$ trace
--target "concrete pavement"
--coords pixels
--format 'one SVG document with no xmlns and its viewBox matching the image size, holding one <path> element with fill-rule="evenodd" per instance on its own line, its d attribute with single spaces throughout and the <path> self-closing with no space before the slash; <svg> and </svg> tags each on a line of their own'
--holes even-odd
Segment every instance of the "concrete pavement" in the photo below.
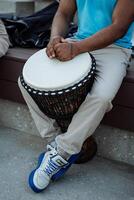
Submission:
<svg viewBox="0 0 134 200">
<path fill-rule="evenodd" d="M 44 192 L 40 194 L 36 194 L 31 191 L 28 186 L 27 183 L 28 174 L 36 165 L 37 158 L 39 154 L 44 148 L 45 143 L 42 139 L 37 136 L 27 134 L 10 129 L 0 127 L 0 200 L 54 200 L 120 200 L 134 200 L 134 167 L 132 166 L 116 162 L 104 159 L 100 157 L 96 157 L 90 162 L 86 164 L 78 165 L 74 165 L 61 180 L 51 184 Z"/>
</svg>

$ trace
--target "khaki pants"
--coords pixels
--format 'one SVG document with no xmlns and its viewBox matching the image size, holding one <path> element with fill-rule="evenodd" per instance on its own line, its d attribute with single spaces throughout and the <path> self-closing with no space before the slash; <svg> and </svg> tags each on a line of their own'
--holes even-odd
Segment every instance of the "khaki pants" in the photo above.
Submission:
<svg viewBox="0 0 134 200">
<path fill-rule="evenodd" d="M 92 135 L 95 130 L 100 123 L 103 117 L 106 112 L 111 110 L 112 106 L 112 101 L 121 85 L 122 81 L 126 74 L 126 71 L 131 53 L 131 50 L 123 48 L 113 45 L 112 45 L 102 49 L 91 52 L 93 56 L 94 56 L 96 60 L 98 73 L 97 80 L 95 80 L 93 87 L 91 91 L 87 96 L 85 100 L 80 107 L 78 111 L 74 116 L 70 125 L 66 133 L 61 134 L 59 128 L 55 126 L 55 120 L 49 118 L 43 114 L 30 96 L 25 89 L 24 89 L 19 80 L 19 86 L 23 95 L 23 96 L 26 101 L 32 116 L 38 129 L 41 136 L 47 138 L 45 139 L 51 138 L 55 139 L 56 143 L 60 150 L 69 154 L 73 154 L 78 153 L 81 149 L 83 143 L 88 137 Z"/>
<path fill-rule="evenodd" d="M 6 31 L 5 27 L 1 20 L 0 21 L 0 58 L 1 56 L 2 58 L 3 54 L 4 56 L 7 51 L 9 47 L 10 42 L 9 41 L 8 35 Z"/>
</svg>

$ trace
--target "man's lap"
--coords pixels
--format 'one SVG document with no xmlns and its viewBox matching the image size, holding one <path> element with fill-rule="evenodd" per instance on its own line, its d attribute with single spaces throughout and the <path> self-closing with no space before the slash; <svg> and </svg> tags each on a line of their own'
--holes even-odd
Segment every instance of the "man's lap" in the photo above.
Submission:
<svg viewBox="0 0 134 200">
<path fill-rule="evenodd" d="M 93 87 L 90 94 L 100 96 L 100 98 L 101 98 L 112 101 L 121 85 L 122 81 L 126 74 L 126 71 L 131 53 L 131 50 L 122 48 L 114 45 L 112 45 L 106 48 L 91 52 L 94 57 L 95 57 L 97 66 L 97 74 Z"/>
</svg>

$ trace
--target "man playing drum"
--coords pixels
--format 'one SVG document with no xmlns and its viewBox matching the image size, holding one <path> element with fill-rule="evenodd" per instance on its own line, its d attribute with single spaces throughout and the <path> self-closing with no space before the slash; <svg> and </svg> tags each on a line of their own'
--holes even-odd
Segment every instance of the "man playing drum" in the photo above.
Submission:
<svg viewBox="0 0 134 200">
<path fill-rule="evenodd" d="M 81 105 L 78 111 L 74 116 L 71 123 L 68 128 L 67 132 L 63 134 L 58 134 L 59 129 L 55 127 L 54 120 L 46 117 L 38 108 L 34 101 L 30 97 L 20 83 L 19 84 L 21 90 L 30 110 L 34 120 L 40 133 L 44 137 L 51 137 L 57 129 L 57 134 L 53 143 L 48 146 L 48 151 L 40 156 L 37 168 L 30 174 L 29 181 L 30 187 L 36 192 L 41 192 L 47 187 L 51 180 L 57 179 L 65 173 L 70 166 L 74 163 L 78 156 L 83 143 L 88 137 L 92 135 L 95 130 L 100 123 L 105 113 L 112 109 L 112 101 L 121 85 L 122 81 L 126 74 L 126 71 L 131 54 L 131 50 L 132 44 L 131 44 L 134 16 L 134 0 L 61 0 L 59 6 L 58 10 L 54 18 L 52 28 L 50 41 L 47 47 L 47 54 L 50 59 L 54 59 L 55 58 L 61 61 L 67 61 L 72 59 L 81 53 L 90 52 L 95 57 L 97 65 L 97 77 L 91 91 L 87 96 L 85 100 Z M 68 30 L 68 26 L 72 20 L 77 10 L 78 18 L 78 30 L 71 39 L 64 40 Z"/>
</svg>

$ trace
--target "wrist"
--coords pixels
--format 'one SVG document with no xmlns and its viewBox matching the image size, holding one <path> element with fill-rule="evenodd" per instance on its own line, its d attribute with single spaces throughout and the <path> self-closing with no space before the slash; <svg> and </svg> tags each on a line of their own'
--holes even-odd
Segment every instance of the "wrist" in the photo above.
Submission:
<svg viewBox="0 0 134 200">
<path fill-rule="evenodd" d="M 72 46 L 73 52 L 74 50 L 75 55 L 79 55 L 79 54 L 83 53 L 81 47 L 80 43 L 78 42 L 73 42 Z"/>
<path fill-rule="evenodd" d="M 75 45 L 77 49 L 78 54 L 79 54 L 91 51 L 91 49 L 89 45 L 88 45 L 86 41 L 82 40 L 83 41 L 79 41 L 75 42 Z"/>
<path fill-rule="evenodd" d="M 62 36 L 58 35 L 53 35 L 50 37 L 50 41 L 54 39 L 62 38 Z"/>
</svg>

